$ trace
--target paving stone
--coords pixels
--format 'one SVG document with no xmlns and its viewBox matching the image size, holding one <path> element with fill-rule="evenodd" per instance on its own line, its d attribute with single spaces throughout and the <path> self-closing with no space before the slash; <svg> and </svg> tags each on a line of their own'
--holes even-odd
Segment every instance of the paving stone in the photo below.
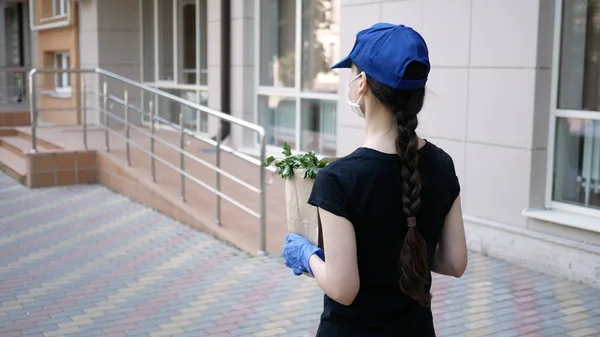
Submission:
<svg viewBox="0 0 600 337">
<path fill-rule="evenodd" d="M 36 190 L 25 189 L 0 173 L 0 251 L 8 251 L 7 262 L 0 261 L 0 269 L 9 287 L 0 288 L 0 336 L 54 336 L 179 336 L 266 336 L 303 337 L 314 336 L 322 310 L 323 295 L 312 278 L 294 276 L 277 256 L 252 257 L 228 245 L 113 193 L 101 186 L 82 186 Z M 433 287 L 435 324 L 440 337 L 463 336 L 471 337 L 487 335 L 498 337 L 527 336 L 595 336 L 600 329 L 600 290 L 569 282 L 471 252 L 469 268 L 463 278 L 455 280 L 434 275 Z M 18 229 L 1 227 L 17 221 Z M 110 206 L 114 214 L 101 216 Z M 84 237 L 84 231 L 95 233 Z M 70 211 L 75 206 L 78 214 Z"/>
</svg>

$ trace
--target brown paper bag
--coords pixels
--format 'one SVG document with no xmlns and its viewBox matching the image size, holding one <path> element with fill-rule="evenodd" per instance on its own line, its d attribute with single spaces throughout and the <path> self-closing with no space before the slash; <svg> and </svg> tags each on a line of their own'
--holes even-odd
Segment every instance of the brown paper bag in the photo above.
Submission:
<svg viewBox="0 0 600 337">
<path fill-rule="evenodd" d="M 305 237 L 314 244 L 318 245 L 318 225 L 317 208 L 307 203 L 311 193 L 314 183 L 314 179 L 303 179 L 305 169 L 294 169 L 294 178 L 286 179 L 285 182 L 286 204 L 288 233 L 296 233 Z"/>
<path fill-rule="evenodd" d="M 320 223 L 317 208 L 307 203 L 311 193 L 314 183 L 314 179 L 304 178 L 305 169 L 295 169 L 293 178 L 285 180 L 286 205 L 288 232 L 300 234 L 305 237 L 314 244 L 322 248 L 322 242 L 320 236 Z M 324 158 L 329 164 L 339 158 Z"/>
<path fill-rule="evenodd" d="M 305 169 L 294 169 L 294 177 L 289 179 L 285 179 L 285 183 L 286 205 L 288 233 L 296 233 L 305 237 L 315 245 L 324 249 L 322 234 L 321 222 L 318 213 L 318 209 L 307 202 L 309 198 L 314 184 L 314 180 L 309 178 L 304 179 Z M 330 163 L 340 158 L 323 158 L 326 162 Z M 312 277 L 308 272 L 302 273 L 307 276 Z"/>
</svg>

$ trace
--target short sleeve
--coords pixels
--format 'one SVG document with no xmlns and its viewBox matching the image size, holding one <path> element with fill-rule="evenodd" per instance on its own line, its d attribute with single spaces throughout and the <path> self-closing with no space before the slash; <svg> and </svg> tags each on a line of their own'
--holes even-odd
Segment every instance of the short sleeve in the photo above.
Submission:
<svg viewBox="0 0 600 337">
<path fill-rule="evenodd" d="M 331 213 L 349 220 L 351 219 L 350 206 L 347 193 L 346 193 L 338 176 L 329 170 L 325 169 L 318 173 L 308 201 L 309 204 L 325 210 Z"/>
<path fill-rule="evenodd" d="M 452 159 L 448 154 L 447 163 L 447 172 L 446 179 L 448 186 L 448 194 L 447 192 L 448 197 L 447 204 L 448 204 L 447 211 L 449 212 L 457 197 L 459 196 L 461 189 L 460 183 L 456 173 L 455 167 Z"/>
</svg>

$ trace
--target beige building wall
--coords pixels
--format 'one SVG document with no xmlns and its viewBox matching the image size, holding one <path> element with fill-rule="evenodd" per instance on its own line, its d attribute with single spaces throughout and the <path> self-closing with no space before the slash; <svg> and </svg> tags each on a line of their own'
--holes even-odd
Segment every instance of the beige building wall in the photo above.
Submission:
<svg viewBox="0 0 600 337">
<path fill-rule="evenodd" d="M 221 64 L 221 43 L 231 43 L 231 41 L 222 41 L 221 34 L 221 7 L 220 0 L 207 0 L 207 13 L 208 24 L 207 47 L 208 83 L 208 107 L 220 111 L 221 109 L 221 74 L 220 70 Z M 208 134 L 213 135 L 219 130 L 220 126 L 219 120 L 212 117 L 208 117 Z"/>
<path fill-rule="evenodd" d="M 232 35 L 231 44 L 231 101 L 232 115 L 251 122 L 255 122 L 255 71 L 258 63 L 255 59 L 255 0 L 231 0 L 232 10 L 231 31 Z M 253 132 L 244 129 L 240 127 L 233 126 L 231 143 L 237 147 L 251 146 L 255 140 Z"/>
<path fill-rule="evenodd" d="M 137 81 L 141 81 L 141 66 L 140 15 L 139 1 L 105 0 L 90 2 L 81 2 L 80 7 L 81 24 L 80 29 L 80 41 L 81 67 L 90 69 L 101 68 L 115 73 L 121 76 Z M 88 103 L 88 120 L 95 122 L 98 118 L 97 108 L 101 105 L 99 95 L 102 91 L 102 79 L 97 74 L 85 75 L 89 88 Z M 109 94 L 123 97 L 126 88 L 124 84 L 114 80 L 107 80 Z M 130 102 L 140 107 L 141 95 L 140 90 L 129 87 L 128 92 Z M 122 105 L 114 104 L 112 112 L 122 117 L 124 114 Z M 129 114 L 134 123 L 141 123 L 141 114 L 135 112 Z M 118 121 L 110 120 L 114 124 L 118 124 Z"/>
<path fill-rule="evenodd" d="M 420 114 L 419 134 L 444 149 L 453 157 L 462 188 L 462 199 L 470 248 L 545 271 L 596 284 L 600 275 L 600 237 L 598 233 L 530 219 L 522 214 L 523 210 L 543 206 L 546 186 L 546 167 L 550 104 L 555 1 L 551 0 L 405 0 L 401 1 L 347 0 L 342 2 L 341 29 L 341 54 L 350 52 L 357 31 L 377 22 L 384 21 L 411 26 L 421 33 L 429 44 L 432 66 L 425 109 Z M 345 155 L 361 145 L 364 138 L 363 121 L 353 115 L 340 94 L 338 114 L 338 155 Z M 342 70 L 340 91 L 343 95 L 348 79 L 348 72 Z"/>
<path fill-rule="evenodd" d="M 73 94 L 62 97 L 53 94 L 55 90 L 55 73 L 49 73 L 37 75 L 35 84 L 41 92 L 39 104 L 39 117 L 41 121 L 62 125 L 76 125 L 81 121 L 76 109 L 79 105 L 80 98 L 76 93 L 79 86 L 79 77 L 73 74 L 69 75 Z M 72 12 L 70 24 L 59 28 L 46 29 L 38 31 L 37 46 L 39 66 L 50 69 L 55 67 L 55 52 L 68 52 L 70 56 L 70 68 L 79 68 L 80 61 L 79 54 L 79 19 L 77 13 L 78 3 L 71 3 Z M 39 0 L 34 3 L 37 8 L 34 17 L 36 26 L 61 22 L 66 22 L 65 18 L 52 19 L 52 2 L 45 0 Z"/>
</svg>

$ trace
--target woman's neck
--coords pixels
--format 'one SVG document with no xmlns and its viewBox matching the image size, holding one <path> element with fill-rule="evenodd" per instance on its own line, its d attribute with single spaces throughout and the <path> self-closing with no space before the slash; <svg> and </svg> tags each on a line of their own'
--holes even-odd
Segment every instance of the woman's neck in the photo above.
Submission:
<svg viewBox="0 0 600 337">
<path fill-rule="evenodd" d="M 389 153 L 393 154 L 396 153 L 396 148 L 395 144 L 398 133 L 396 123 L 393 116 L 388 113 L 373 113 L 367 115 L 365 120 L 366 128 L 366 134 L 364 146 L 365 147 L 371 148 L 384 153 Z"/>
<path fill-rule="evenodd" d="M 397 154 L 396 146 L 396 142 L 398 131 L 395 119 L 391 114 L 381 114 L 378 116 L 373 114 L 371 118 L 368 114 L 366 120 L 366 134 L 365 141 L 363 146 L 369 148 L 385 153 L 393 154 Z M 418 139 L 419 149 L 427 143 L 419 137 Z"/>
</svg>

